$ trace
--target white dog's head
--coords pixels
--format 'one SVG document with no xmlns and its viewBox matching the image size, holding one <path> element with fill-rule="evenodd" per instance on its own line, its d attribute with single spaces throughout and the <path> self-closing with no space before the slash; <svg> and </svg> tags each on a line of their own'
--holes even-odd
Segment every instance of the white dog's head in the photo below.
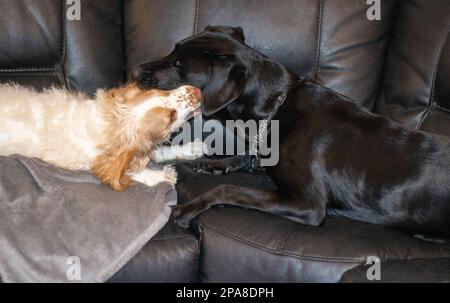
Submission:
<svg viewBox="0 0 450 303">
<path fill-rule="evenodd" d="M 98 146 L 103 152 L 94 162 L 92 170 L 100 179 L 109 184 L 116 190 L 124 190 L 132 184 L 131 179 L 127 176 L 126 171 L 134 171 L 146 165 L 153 151 L 157 145 L 168 138 L 173 131 L 180 127 L 182 123 L 200 111 L 201 91 L 193 86 L 183 86 L 171 91 L 166 91 L 155 89 L 143 90 L 133 83 L 120 88 L 98 92 L 97 97 L 102 106 L 102 113 L 106 124 L 102 146 Z"/>
<path fill-rule="evenodd" d="M 154 109 L 158 108 L 165 109 L 173 114 L 171 122 L 170 132 L 174 131 L 181 126 L 183 122 L 192 117 L 196 113 L 200 113 L 201 90 L 191 86 L 183 86 L 171 91 L 165 91 L 154 89 L 146 91 L 141 91 L 133 85 L 126 93 L 128 99 L 133 105 L 130 109 L 130 113 L 129 117 L 132 123 L 156 118 L 150 114 Z"/>
</svg>

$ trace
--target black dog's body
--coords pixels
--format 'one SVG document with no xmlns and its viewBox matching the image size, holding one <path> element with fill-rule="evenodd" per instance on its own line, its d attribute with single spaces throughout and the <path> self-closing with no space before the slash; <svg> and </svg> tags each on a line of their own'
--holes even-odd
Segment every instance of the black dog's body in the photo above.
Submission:
<svg viewBox="0 0 450 303">
<path fill-rule="evenodd" d="M 238 28 L 214 27 L 181 43 L 171 55 L 158 62 L 143 66 L 141 81 L 144 85 L 150 83 L 167 88 L 184 83 L 201 87 L 204 93 L 203 112 L 209 115 L 220 111 L 224 118 L 261 120 L 277 111 L 273 119 L 280 120 L 280 158 L 278 165 L 266 168 L 279 189 L 275 191 L 265 191 L 226 185 L 220 186 L 190 202 L 179 206 L 175 209 L 173 215 L 180 223 L 187 224 L 195 216 L 214 205 L 221 204 L 231 204 L 273 213 L 308 225 L 319 225 L 325 217 L 327 211 L 360 220 L 400 228 L 410 232 L 440 237 L 450 237 L 450 141 L 444 138 L 431 136 L 421 132 L 407 130 L 398 124 L 381 116 L 373 114 L 336 93 L 312 82 L 302 81 L 279 64 L 267 58 L 244 44 L 242 31 Z M 185 61 L 185 70 L 173 70 L 169 62 Z M 276 101 L 280 95 L 287 95 L 282 107 L 276 108 Z M 199 55 L 205 50 L 210 53 Z"/>
<path fill-rule="evenodd" d="M 332 91 L 316 84 L 307 82 L 291 91 L 286 105 L 281 108 L 275 118 L 280 120 L 280 159 L 277 166 L 268 168 L 270 174 L 282 191 L 290 193 L 293 199 L 308 200 L 334 213 L 369 222 L 398 227 L 416 233 L 448 235 L 450 231 L 450 143 L 443 138 L 435 138 L 420 132 L 408 131 L 398 124 L 378 115 L 373 114 Z M 320 223 L 323 218 L 320 214 L 316 223 Z"/>
</svg>

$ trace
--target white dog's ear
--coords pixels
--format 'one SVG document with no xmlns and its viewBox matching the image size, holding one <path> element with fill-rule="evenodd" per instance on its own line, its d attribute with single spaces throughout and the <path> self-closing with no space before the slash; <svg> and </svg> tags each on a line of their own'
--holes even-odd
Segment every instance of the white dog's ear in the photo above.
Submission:
<svg viewBox="0 0 450 303">
<path fill-rule="evenodd" d="M 97 93 L 97 97 L 108 102 L 119 103 L 125 103 L 140 93 L 141 93 L 141 91 L 136 84 L 128 84 L 128 85 L 117 88 L 115 88 L 107 90 L 98 90 Z"/>
<path fill-rule="evenodd" d="M 116 148 L 113 147 L 106 150 L 94 160 L 91 169 L 92 173 L 99 178 L 102 182 L 111 186 L 115 191 L 122 191 L 128 188 L 134 184 L 130 177 L 126 173 L 130 168 L 132 162 L 136 155 L 137 151 L 138 150 L 129 148 L 128 149 Z"/>
<path fill-rule="evenodd" d="M 158 144 L 162 140 L 167 137 L 171 129 L 173 124 L 177 119 L 177 110 L 172 108 L 158 107 L 154 107 L 147 112 L 144 116 L 138 129 L 135 137 L 140 137 L 140 142 L 151 140 L 153 144 Z"/>
<path fill-rule="evenodd" d="M 115 89 L 105 90 L 101 89 L 97 91 L 96 96 L 97 94 L 97 99 L 108 102 L 109 103 L 122 103 L 125 99 L 121 89 Z"/>
</svg>

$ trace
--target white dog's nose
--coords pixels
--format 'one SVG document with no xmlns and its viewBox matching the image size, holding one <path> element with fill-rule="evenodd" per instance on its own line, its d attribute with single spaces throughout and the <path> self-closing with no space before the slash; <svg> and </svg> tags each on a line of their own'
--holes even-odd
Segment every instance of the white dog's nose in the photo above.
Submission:
<svg viewBox="0 0 450 303">
<path fill-rule="evenodd" d="M 190 86 L 187 88 L 188 98 L 190 99 L 189 102 L 192 105 L 196 105 L 194 104 L 200 103 L 202 96 L 201 90 L 195 87 Z"/>
<path fill-rule="evenodd" d="M 183 86 L 178 89 L 183 95 L 183 97 L 187 98 L 189 102 L 189 105 L 193 105 L 192 106 L 197 104 L 200 103 L 202 97 L 202 93 L 201 90 L 193 86 L 187 85 L 185 86 Z"/>
</svg>

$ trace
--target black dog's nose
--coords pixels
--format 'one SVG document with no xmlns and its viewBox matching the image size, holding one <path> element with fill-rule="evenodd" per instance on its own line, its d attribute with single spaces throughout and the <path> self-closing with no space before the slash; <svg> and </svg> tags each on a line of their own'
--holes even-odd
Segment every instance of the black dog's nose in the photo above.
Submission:
<svg viewBox="0 0 450 303">
<path fill-rule="evenodd" d="M 139 82 L 144 86 L 150 88 L 158 88 L 159 84 L 158 80 L 154 79 L 155 78 L 147 77 L 149 78 L 145 78 Z"/>
<path fill-rule="evenodd" d="M 142 65 L 137 65 L 131 68 L 130 73 L 130 77 L 132 80 L 137 82 L 140 87 L 144 88 L 157 88 L 159 84 L 158 80 L 152 77 L 152 73 L 150 69 L 144 64 L 144 65 L 140 64 Z"/>
</svg>

